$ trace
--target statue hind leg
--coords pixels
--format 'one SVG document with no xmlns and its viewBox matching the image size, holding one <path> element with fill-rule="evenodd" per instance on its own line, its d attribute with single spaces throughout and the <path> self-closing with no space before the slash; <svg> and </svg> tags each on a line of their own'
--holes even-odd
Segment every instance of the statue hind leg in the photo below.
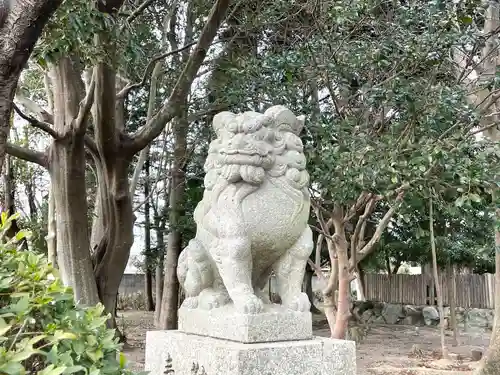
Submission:
<svg viewBox="0 0 500 375">
<path fill-rule="evenodd" d="M 214 282 L 213 268 L 212 264 L 204 247 L 201 242 L 195 238 L 190 241 L 188 245 L 181 253 L 179 257 L 177 272 L 178 278 L 181 285 L 184 290 L 186 297 L 182 305 L 183 307 L 194 308 L 198 306 L 198 297 L 202 291 L 212 286 Z"/>
<path fill-rule="evenodd" d="M 302 292 L 302 286 L 306 265 L 314 246 L 311 229 L 307 226 L 300 237 L 296 242 L 276 263 L 274 267 L 277 279 L 278 291 L 284 306 L 296 311 L 310 311 L 310 302 L 308 296 Z"/>
</svg>

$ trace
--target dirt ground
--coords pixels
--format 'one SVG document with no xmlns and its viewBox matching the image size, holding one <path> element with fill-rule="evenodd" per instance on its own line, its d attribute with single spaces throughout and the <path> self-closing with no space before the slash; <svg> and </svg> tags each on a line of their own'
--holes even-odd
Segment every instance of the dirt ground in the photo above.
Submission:
<svg viewBox="0 0 500 375">
<path fill-rule="evenodd" d="M 447 361 L 440 359 L 440 344 L 439 331 L 435 328 L 421 327 L 417 329 L 411 326 L 378 325 L 372 327 L 367 335 L 357 347 L 356 353 L 357 359 L 357 375 L 469 375 L 477 364 L 471 360 L 471 350 L 476 349 L 484 350 L 488 346 L 489 338 L 489 333 L 460 333 L 459 345 L 455 347 L 449 346 L 449 350 L 452 355 L 452 360 Z M 144 366 L 145 338 L 146 331 L 154 330 L 153 321 L 153 313 L 138 311 L 120 311 L 118 322 L 120 329 L 125 333 L 127 340 L 124 350 L 132 368 L 138 371 L 142 371 Z M 323 317 L 315 315 L 314 322 L 315 334 L 319 336 L 329 336 L 328 328 Z M 451 342 L 451 336 L 446 337 Z"/>
</svg>

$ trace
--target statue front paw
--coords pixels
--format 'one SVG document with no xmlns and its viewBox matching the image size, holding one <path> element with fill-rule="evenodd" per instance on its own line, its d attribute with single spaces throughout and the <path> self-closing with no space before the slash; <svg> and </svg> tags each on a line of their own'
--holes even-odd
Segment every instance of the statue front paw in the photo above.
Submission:
<svg viewBox="0 0 500 375">
<path fill-rule="evenodd" d="M 231 301 L 226 291 L 216 290 L 210 288 L 205 290 L 200 293 L 199 300 L 198 304 L 201 309 L 209 310 L 213 309 L 218 308 L 227 304 Z"/>
<path fill-rule="evenodd" d="M 308 297 L 306 293 L 301 293 L 296 296 L 290 299 L 290 302 L 286 303 L 286 306 L 290 309 L 294 311 L 306 312 L 310 311 L 310 309 L 311 305 Z"/>
<path fill-rule="evenodd" d="M 257 314 L 261 312 L 264 308 L 264 304 L 262 300 L 255 295 L 251 294 L 243 296 L 238 299 L 235 303 L 236 308 L 241 312 L 245 314 Z"/>
<path fill-rule="evenodd" d="M 187 297 L 183 302 L 181 307 L 190 309 L 194 309 L 198 307 L 198 297 Z"/>
</svg>

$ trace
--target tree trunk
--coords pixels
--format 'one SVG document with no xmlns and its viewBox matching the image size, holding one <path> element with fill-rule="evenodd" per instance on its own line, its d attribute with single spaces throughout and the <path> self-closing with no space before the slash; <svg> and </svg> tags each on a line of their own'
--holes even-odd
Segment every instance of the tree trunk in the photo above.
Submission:
<svg viewBox="0 0 500 375">
<path fill-rule="evenodd" d="M 344 238 L 343 242 L 341 238 L 336 244 L 338 263 L 338 268 L 339 272 L 338 277 L 339 281 L 338 288 L 337 313 L 334 330 L 331 338 L 340 339 L 345 339 L 347 331 L 350 313 L 349 306 L 350 308 L 349 290 L 350 292 L 349 283 L 350 285 L 349 276 L 349 260 L 347 250 L 347 243 Z"/>
<path fill-rule="evenodd" d="M 94 254 L 95 274 L 99 296 L 106 310 L 111 316 L 109 326 L 116 329 L 116 322 L 115 317 L 117 296 L 120 283 L 129 258 L 131 247 L 133 243 L 133 227 L 134 219 L 132 201 L 129 191 L 128 171 L 132 157 L 130 152 L 121 142 L 121 136 L 123 128 L 124 108 L 124 102 L 116 100 L 116 89 L 115 70 L 104 62 L 100 62 L 94 67 L 95 87 L 95 98 L 93 112 L 94 120 L 96 149 L 93 154 L 98 180 L 98 199 L 96 209 L 101 215 L 93 225 L 93 232 L 91 237 L 97 244 Z M 107 44 L 105 36 L 100 35 L 96 37 L 103 46 L 114 48 Z"/>
<path fill-rule="evenodd" d="M 30 180 L 25 183 L 26 190 L 25 188 L 28 203 L 30 219 L 34 221 L 35 220 L 37 219 L 37 208 L 35 198 L 34 183 L 32 179 L 34 178 L 33 174 L 32 173 L 30 177 L 29 175 Z"/>
<path fill-rule="evenodd" d="M 495 228 L 495 257 L 496 261 L 495 280 L 495 310 L 493 328 L 489 346 L 480 366 L 474 373 L 474 375 L 495 375 L 500 374 L 500 201 L 500 195 L 496 189 L 493 194 L 493 200 L 496 206 L 495 215 L 495 219 L 496 223 Z"/>
<path fill-rule="evenodd" d="M 105 229 L 95 225 L 97 231 L 103 234 L 95 252 L 95 266 L 94 270 L 100 299 L 105 307 L 107 313 L 111 314 L 112 318 L 109 323 L 110 328 L 116 328 L 115 316 L 117 295 L 120 283 L 129 258 L 131 247 L 133 243 L 133 210 L 128 188 L 128 161 L 116 157 L 115 165 L 110 165 L 106 172 L 101 170 L 99 174 L 100 194 L 101 200 L 97 203 L 102 205 L 103 218 L 98 220 L 105 224 Z"/>
<path fill-rule="evenodd" d="M 66 135 L 63 139 L 54 141 L 51 150 L 49 166 L 52 184 L 51 188 L 54 194 L 57 229 L 56 234 L 58 263 L 63 282 L 73 288 L 76 301 L 86 305 L 93 305 L 99 302 L 95 280 L 93 275 L 89 247 L 86 192 L 84 136 L 73 128 L 74 119 L 78 116 L 80 100 L 82 100 L 83 84 L 78 71 L 69 57 L 63 57 L 52 69 L 54 88 L 54 129 L 60 134 Z"/>
<path fill-rule="evenodd" d="M 432 196 L 430 199 L 429 217 L 430 235 L 433 267 L 433 273 L 434 281 L 438 303 L 439 312 L 440 318 L 440 328 L 441 340 L 442 356 L 445 360 L 449 358 L 448 351 L 445 341 L 445 325 L 444 312 L 443 299 L 441 287 L 441 284 L 439 280 L 439 275 L 437 261 L 436 247 L 434 233 L 433 203 Z"/>
<path fill-rule="evenodd" d="M 47 235 L 45 239 L 47 243 L 48 257 L 49 262 L 55 267 L 57 267 L 57 244 L 56 240 L 57 232 L 56 225 L 55 204 L 54 191 L 52 183 L 49 188 L 48 208 L 47 227 Z"/>
<path fill-rule="evenodd" d="M 154 311 L 154 306 L 152 289 L 152 279 L 153 255 L 151 249 L 150 207 L 149 186 L 149 179 L 150 175 L 149 170 L 149 155 L 147 155 L 144 167 L 146 173 L 144 184 L 144 199 L 146 200 L 144 208 L 145 224 L 145 248 L 144 252 L 145 260 L 145 305 L 146 311 Z"/>
<path fill-rule="evenodd" d="M 169 200 L 170 209 L 169 214 L 169 227 L 170 231 L 168 237 L 167 249 L 164 268 L 165 272 L 162 302 L 159 325 L 163 329 L 177 329 L 177 315 L 179 292 L 179 283 L 177 277 L 177 264 L 182 244 L 182 237 L 180 224 L 183 213 L 183 204 L 185 192 L 185 163 L 187 147 L 186 138 L 188 125 L 185 113 L 183 117 L 175 119 L 173 123 L 173 134 L 175 144 L 172 171 L 171 190 Z"/>
<path fill-rule="evenodd" d="M 42 32 L 43 28 L 51 16 L 60 5 L 63 0 L 42 0 L 34 1 L 18 0 L 16 1 L 1 1 L 0 6 L 0 170 L 3 166 L 11 121 L 12 104 L 20 75 L 26 64 L 36 43 Z"/>
<path fill-rule="evenodd" d="M 331 337 L 334 337 L 334 332 L 336 320 L 337 310 L 338 281 L 339 277 L 338 278 L 339 273 L 338 262 L 336 255 L 330 255 L 331 270 L 330 271 L 329 284 L 327 288 L 323 293 L 324 304 L 324 308 L 325 314 L 330 330 Z M 331 244 L 331 240 L 327 239 L 327 245 L 331 254 L 332 252 L 333 244 Z"/>
<path fill-rule="evenodd" d="M 161 313 L 162 300 L 163 288 L 163 276 L 164 254 L 165 252 L 164 235 L 163 229 L 161 228 L 159 219 L 155 219 L 155 226 L 157 241 L 157 253 L 159 254 L 155 271 L 155 326 L 159 326 L 159 321 Z M 164 203 L 167 204 L 167 202 Z"/>
<path fill-rule="evenodd" d="M 5 173 L 3 174 L 4 190 L 4 205 L 5 211 L 8 211 L 10 216 L 16 213 L 15 196 L 16 195 L 14 171 L 12 167 L 12 163 L 10 155 L 5 155 Z M 9 228 L 6 233 L 6 238 L 14 238 L 20 229 L 18 225 L 17 220 L 13 220 L 11 223 Z M 24 250 L 27 250 L 27 243 L 26 239 L 23 239 L 21 245 Z"/>
<path fill-rule="evenodd" d="M 453 334 L 453 339 L 452 346 L 458 346 L 458 336 L 456 314 L 456 288 L 455 271 L 455 267 L 448 260 L 447 268 L 446 272 L 447 276 L 448 289 L 450 305 L 450 324 Z"/>
<path fill-rule="evenodd" d="M 357 300 L 360 301 L 366 301 L 365 284 L 365 274 L 361 267 L 358 264 L 358 274 L 356 279 L 357 293 Z"/>
<path fill-rule="evenodd" d="M 310 311 L 315 314 L 320 314 L 321 312 L 314 304 L 314 295 L 312 285 L 312 280 L 314 275 L 314 271 L 308 266 L 307 265 L 306 270 L 304 277 L 304 283 L 303 287 L 304 291 L 307 295 L 311 304 Z"/>
</svg>

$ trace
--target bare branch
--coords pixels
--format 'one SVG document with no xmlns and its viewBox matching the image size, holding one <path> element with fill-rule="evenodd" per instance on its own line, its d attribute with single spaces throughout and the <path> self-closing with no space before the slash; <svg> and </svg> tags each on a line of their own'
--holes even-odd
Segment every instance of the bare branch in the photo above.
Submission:
<svg viewBox="0 0 500 375">
<path fill-rule="evenodd" d="M 481 133 L 494 127 L 500 127 L 500 124 L 499 124 L 495 122 L 493 123 L 475 130 L 469 133 L 470 136 L 473 136 L 479 133 Z"/>
<path fill-rule="evenodd" d="M 368 191 L 363 191 L 359 196 L 355 204 L 349 209 L 347 213 L 343 219 L 344 222 L 347 222 L 351 220 L 354 216 L 362 207 L 366 205 L 366 204 L 373 196 L 372 194 L 367 192 Z"/>
<path fill-rule="evenodd" d="M 333 240 L 333 236 L 327 233 L 323 230 L 311 224 L 309 224 L 309 227 L 317 232 L 321 235 L 328 239 L 329 239 Z"/>
<path fill-rule="evenodd" d="M 35 118 L 30 116 L 23 113 L 15 103 L 12 103 L 14 109 L 19 116 L 30 123 L 33 127 L 37 128 L 43 131 L 51 136 L 55 139 L 60 139 L 61 137 L 53 128 L 50 123 L 44 122 L 45 121 L 40 121 Z"/>
<path fill-rule="evenodd" d="M 81 134 L 85 133 L 86 129 L 87 119 L 94 101 L 96 81 L 95 83 L 95 76 L 93 73 L 89 86 L 88 91 L 84 99 L 80 104 L 79 112 L 75 121 L 75 128 L 78 133 Z"/>
<path fill-rule="evenodd" d="M 351 257 L 355 257 L 356 252 L 359 250 L 358 247 L 359 242 L 364 239 L 359 237 L 362 233 L 361 233 L 365 223 L 370 214 L 372 213 L 375 206 L 376 200 L 372 197 L 366 205 L 364 213 L 360 216 L 358 220 L 353 234 L 351 238 Z M 355 260 L 352 261 L 355 263 Z"/>
<path fill-rule="evenodd" d="M 150 5 L 155 1 L 153 0 L 145 0 L 142 4 L 131 13 L 126 19 L 127 23 L 130 23 L 136 18 Z"/>
<path fill-rule="evenodd" d="M 328 281 L 328 280 L 323 273 L 320 267 L 315 264 L 312 260 L 308 259 L 308 263 L 314 270 L 318 278 L 323 282 L 327 283 Z"/>
<path fill-rule="evenodd" d="M 392 206 L 390 208 L 383 217 L 377 226 L 374 234 L 368 242 L 362 249 L 357 252 L 357 262 L 359 262 L 372 252 L 375 244 L 379 241 L 383 233 L 387 227 L 391 219 L 394 214 L 401 206 L 405 191 L 401 191 L 398 195 L 396 199 L 396 203 Z M 351 259 L 349 267 L 350 271 L 354 270 L 356 266 Z"/>
<path fill-rule="evenodd" d="M 32 150 L 19 146 L 7 142 L 6 148 L 6 152 L 10 155 L 26 161 L 34 163 L 39 165 L 47 169 L 48 167 L 48 161 L 46 153 L 41 152 Z"/>
<path fill-rule="evenodd" d="M 117 99 L 123 99 L 133 90 L 141 87 L 145 85 L 147 81 L 157 62 L 172 55 L 179 53 L 191 47 L 198 42 L 191 42 L 186 45 L 175 50 L 158 55 L 152 58 L 147 65 L 142 78 L 140 82 L 138 83 L 129 84 L 125 87 L 119 92 L 117 94 Z"/>
<path fill-rule="evenodd" d="M 96 144 L 93 138 L 89 137 L 91 136 L 87 134 L 85 134 L 84 141 L 85 145 L 88 149 L 93 155 L 98 155 L 98 149 Z"/>
<path fill-rule="evenodd" d="M 169 97 L 163 105 L 159 112 L 141 129 L 133 136 L 132 152 L 137 152 L 143 149 L 154 139 L 160 134 L 166 123 L 173 119 L 186 99 L 193 81 L 206 56 L 208 50 L 213 41 L 229 7 L 230 0 L 217 0 L 212 8 L 206 24 L 202 30 L 201 35 Z"/>
</svg>

